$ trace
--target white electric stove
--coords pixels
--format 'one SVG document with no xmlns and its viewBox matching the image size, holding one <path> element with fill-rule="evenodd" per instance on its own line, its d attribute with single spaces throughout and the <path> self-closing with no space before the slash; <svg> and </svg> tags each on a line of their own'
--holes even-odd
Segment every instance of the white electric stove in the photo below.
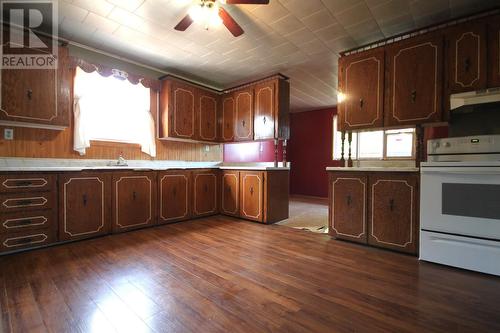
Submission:
<svg viewBox="0 0 500 333">
<path fill-rule="evenodd" d="M 490 274 L 500 275 L 500 135 L 482 136 L 428 140 L 428 162 L 421 163 L 420 220 L 420 259 Z"/>
</svg>

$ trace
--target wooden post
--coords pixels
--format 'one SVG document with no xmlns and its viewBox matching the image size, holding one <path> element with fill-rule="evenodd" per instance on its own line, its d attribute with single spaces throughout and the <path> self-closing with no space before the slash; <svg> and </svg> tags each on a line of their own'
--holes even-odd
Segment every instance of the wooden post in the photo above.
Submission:
<svg viewBox="0 0 500 333">
<path fill-rule="evenodd" d="M 283 163 L 283 167 L 287 167 L 286 152 L 287 144 L 287 140 L 285 140 L 287 139 L 283 140 L 282 149 L 282 154 L 283 160 L 282 158 Z"/>
<path fill-rule="evenodd" d="M 345 131 L 342 131 L 341 134 L 341 156 L 340 160 L 342 168 L 343 167 L 345 167 L 344 146 L 345 148 Z"/>
<path fill-rule="evenodd" d="M 349 143 L 348 150 L 348 167 L 352 167 L 353 166 L 353 162 L 351 154 L 352 152 L 351 146 L 352 144 L 352 131 L 349 131 L 348 134 L 348 145 Z"/>
<path fill-rule="evenodd" d="M 415 155 L 415 163 L 417 168 L 421 167 L 420 166 L 420 163 L 425 160 L 424 151 L 424 129 L 422 125 L 417 125 L 416 128 L 416 145 L 415 150 L 416 148 Z"/>
<path fill-rule="evenodd" d="M 274 141 L 274 149 L 275 147 L 274 154 L 275 152 L 274 161 L 274 167 L 278 167 L 278 145 L 279 141 L 280 140 L 276 139 Z"/>
</svg>

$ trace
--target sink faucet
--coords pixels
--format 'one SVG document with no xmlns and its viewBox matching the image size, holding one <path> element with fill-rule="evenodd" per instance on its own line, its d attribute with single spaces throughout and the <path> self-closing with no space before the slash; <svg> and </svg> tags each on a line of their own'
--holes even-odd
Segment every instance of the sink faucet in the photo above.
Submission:
<svg viewBox="0 0 500 333">
<path fill-rule="evenodd" d="M 120 154 L 116 163 L 117 166 L 126 166 L 128 165 L 127 162 L 121 154 Z"/>
</svg>

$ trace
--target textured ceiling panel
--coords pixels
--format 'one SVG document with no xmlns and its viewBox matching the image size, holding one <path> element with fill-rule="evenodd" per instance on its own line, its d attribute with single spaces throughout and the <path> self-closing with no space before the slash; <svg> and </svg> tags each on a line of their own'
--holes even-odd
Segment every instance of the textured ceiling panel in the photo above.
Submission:
<svg viewBox="0 0 500 333">
<path fill-rule="evenodd" d="M 196 22 L 183 33 L 172 29 L 186 14 L 189 8 L 197 0 L 59 0 L 59 28 L 62 37 L 163 70 L 194 78 L 217 88 L 227 88 L 248 80 L 280 72 L 291 78 L 291 111 L 305 111 L 336 105 L 338 52 L 410 30 L 495 6 L 499 2 L 492 0 L 271 0 L 268 6 L 248 5 L 225 5 L 228 11 L 246 31 L 241 37 L 234 38 L 223 26 L 207 30 Z"/>
</svg>

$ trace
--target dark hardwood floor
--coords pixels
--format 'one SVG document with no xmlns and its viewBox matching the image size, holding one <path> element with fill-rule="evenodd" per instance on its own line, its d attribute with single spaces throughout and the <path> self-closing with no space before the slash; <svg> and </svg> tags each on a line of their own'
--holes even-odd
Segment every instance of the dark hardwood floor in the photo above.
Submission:
<svg viewBox="0 0 500 333">
<path fill-rule="evenodd" d="M 473 273 L 420 262 L 413 257 L 334 240 L 327 236 L 275 225 L 269 226 L 223 217 L 213 217 L 105 237 L 0 257 L 0 282 L 1 332 L 142 332 L 146 331 L 173 332 L 443 332 L 500 332 L 500 278 Z"/>
</svg>

